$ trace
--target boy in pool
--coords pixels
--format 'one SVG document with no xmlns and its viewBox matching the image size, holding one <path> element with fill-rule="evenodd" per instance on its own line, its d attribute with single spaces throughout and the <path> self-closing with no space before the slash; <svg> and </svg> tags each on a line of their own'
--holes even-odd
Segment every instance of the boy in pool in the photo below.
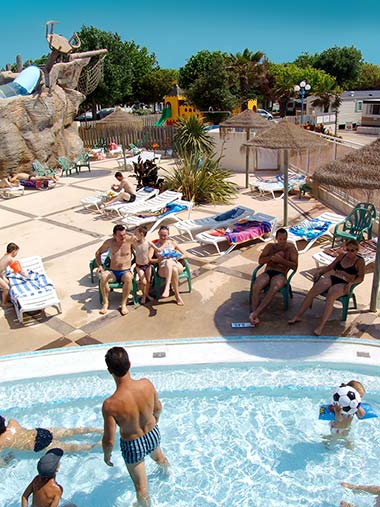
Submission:
<svg viewBox="0 0 380 507">
<path fill-rule="evenodd" d="M 368 493 L 375 495 L 377 495 L 374 507 L 380 507 L 380 487 L 378 486 L 362 485 L 355 485 L 350 483 L 344 482 L 342 482 L 341 485 L 342 487 L 356 491 Z M 340 503 L 340 507 L 355 507 L 354 505 L 343 500 Z"/>
<path fill-rule="evenodd" d="M 28 499 L 32 494 L 32 507 L 58 507 L 62 496 L 63 490 L 62 486 L 57 483 L 55 479 L 58 471 L 61 457 L 64 453 L 62 449 L 58 448 L 53 448 L 46 453 L 39 461 L 37 465 L 38 474 L 27 487 L 24 492 L 21 499 L 21 507 L 28 507 Z M 77 507 L 73 504 L 62 503 L 59 505 L 64 505 L 67 507 Z"/>
<path fill-rule="evenodd" d="M 331 435 L 336 436 L 347 436 L 349 432 L 353 418 L 353 415 L 349 415 L 342 412 L 341 408 L 338 403 L 334 403 L 331 407 L 335 414 L 335 420 L 329 422 L 330 427 Z M 346 384 L 341 384 L 340 387 L 349 386 L 356 390 L 363 399 L 364 393 L 365 395 L 365 390 L 363 386 L 360 382 L 355 380 L 352 380 Z M 356 414 L 359 419 L 364 417 L 365 413 L 364 409 L 359 405 Z"/>
</svg>

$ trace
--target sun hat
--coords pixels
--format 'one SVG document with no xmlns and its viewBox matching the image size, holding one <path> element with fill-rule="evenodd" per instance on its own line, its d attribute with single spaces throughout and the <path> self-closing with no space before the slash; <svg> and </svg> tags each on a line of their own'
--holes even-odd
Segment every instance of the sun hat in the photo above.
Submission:
<svg viewBox="0 0 380 507">
<path fill-rule="evenodd" d="M 47 478 L 51 478 L 55 475 L 57 467 L 64 452 L 61 448 L 53 448 L 46 453 L 39 461 L 37 465 L 37 469 L 40 476 Z"/>
</svg>

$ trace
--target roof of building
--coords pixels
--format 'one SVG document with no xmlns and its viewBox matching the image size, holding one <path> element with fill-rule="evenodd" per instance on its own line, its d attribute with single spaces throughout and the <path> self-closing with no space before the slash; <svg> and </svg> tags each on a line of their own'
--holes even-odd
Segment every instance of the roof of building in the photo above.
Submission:
<svg viewBox="0 0 380 507">
<path fill-rule="evenodd" d="M 342 101 L 343 100 L 356 99 L 363 100 L 365 99 L 380 98 L 380 90 L 356 90 L 352 91 L 346 91 L 341 94 Z"/>
</svg>

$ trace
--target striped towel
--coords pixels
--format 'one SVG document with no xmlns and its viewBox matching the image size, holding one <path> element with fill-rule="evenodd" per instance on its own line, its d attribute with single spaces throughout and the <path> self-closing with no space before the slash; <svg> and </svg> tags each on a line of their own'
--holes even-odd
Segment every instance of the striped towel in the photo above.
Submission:
<svg viewBox="0 0 380 507">
<path fill-rule="evenodd" d="M 34 296 L 49 293 L 54 286 L 45 274 L 34 272 L 28 269 L 27 274 L 29 278 L 25 278 L 19 273 L 10 272 L 6 274 L 10 284 L 10 288 L 9 295 L 11 300 L 14 301 L 21 297 Z"/>
<path fill-rule="evenodd" d="M 296 226 L 289 228 L 290 232 L 300 237 L 310 240 L 317 238 L 323 234 L 328 230 L 332 223 L 329 221 L 325 221 L 317 219 L 312 219 L 303 222 Z"/>
</svg>

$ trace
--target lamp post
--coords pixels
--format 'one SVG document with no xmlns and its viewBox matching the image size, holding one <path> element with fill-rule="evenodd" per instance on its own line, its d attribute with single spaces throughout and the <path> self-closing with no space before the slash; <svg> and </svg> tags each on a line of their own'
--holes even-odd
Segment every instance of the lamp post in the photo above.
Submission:
<svg viewBox="0 0 380 507">
<path fill-rule="evenodd" d="M 307 92 L 311 89 L 311 85 L 309 84 L 304 80 L 302 80 L 299 84 L 294 86 L 294 91 L 299 93 L 301 98 L 301 125 L 303 125 L 303 111 L 304 99 L 306 92 Z"/>
</svg>

